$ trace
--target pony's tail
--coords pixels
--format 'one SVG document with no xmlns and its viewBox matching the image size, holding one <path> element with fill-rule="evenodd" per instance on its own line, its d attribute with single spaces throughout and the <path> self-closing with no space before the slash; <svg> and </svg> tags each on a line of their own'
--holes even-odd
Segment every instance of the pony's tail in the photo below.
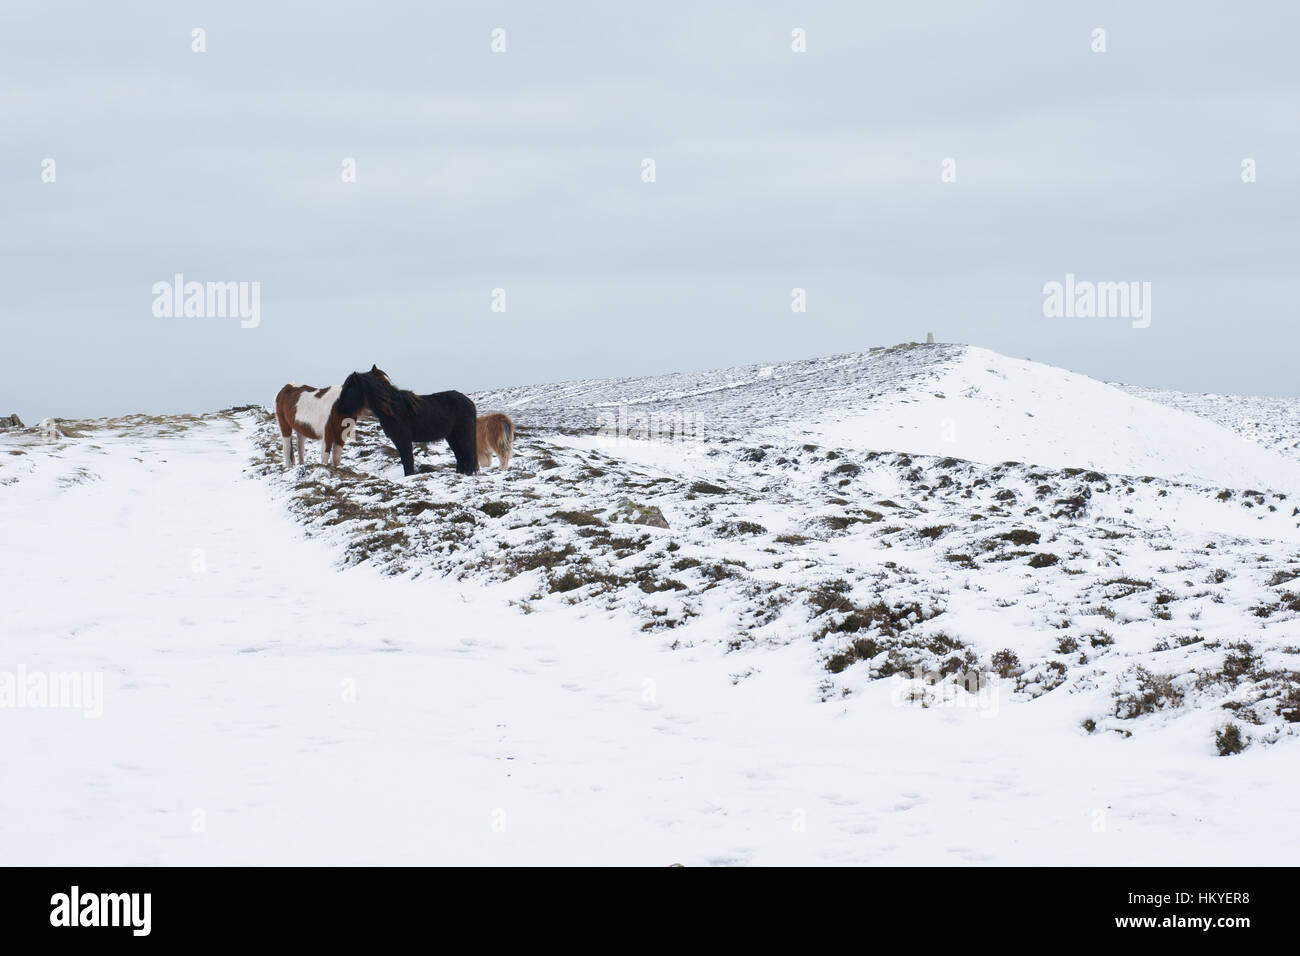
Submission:
<svg viewBox="0 0 1300 956">
<path fill-rule="evenodd" d="M 512 456 L 513 450 L 513 446 L 514 428 L 512 419 L 507 415 L 503 414 L 502 435 L 504 454 L 504 459 L 507 463 Z"/>
<path fill-rule="evenodd" d="M 277 423 L 283 436 L 288 436 L 292 434 L 293 426 L 286 413 L 287 394 L 292 390 L 293 385 L 285 385 L 276 396 L 275 409 Z"/>
</svg>

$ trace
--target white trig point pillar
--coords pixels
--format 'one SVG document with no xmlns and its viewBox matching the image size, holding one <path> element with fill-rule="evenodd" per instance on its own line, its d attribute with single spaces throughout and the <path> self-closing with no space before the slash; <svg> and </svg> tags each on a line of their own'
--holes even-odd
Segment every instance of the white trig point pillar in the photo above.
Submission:
<svg viewBox="0 0 1300 956">
<path fill-rule="evenodd" d="M 927 335 L 926 344 L 934 344 L 934 336 L 933 332 L 928 332 Z"/>
</svg>

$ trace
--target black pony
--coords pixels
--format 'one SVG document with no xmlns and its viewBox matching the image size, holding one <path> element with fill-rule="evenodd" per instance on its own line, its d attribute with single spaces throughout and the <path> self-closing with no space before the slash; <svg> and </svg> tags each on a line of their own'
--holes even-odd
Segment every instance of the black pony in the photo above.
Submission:
<svg viewBox="0 0 1300 956">
<path fill-rule="evenodd" d="M 422 396 L 394 387 L 385 373 L 373 365 L 370 372 L 353 372 L 344 382 L 335 406 L 342 416 L 355 418 L 367 408 L 378 419 L 382 428 L 399 452 L 405 476 L 415 473 L 412 443 L 446 440 L 456 458 L 458 473 L 477 474 L 476 421 L 477 416 L 475 403 L 459 391 L 445 391 Z"/>
</svg>

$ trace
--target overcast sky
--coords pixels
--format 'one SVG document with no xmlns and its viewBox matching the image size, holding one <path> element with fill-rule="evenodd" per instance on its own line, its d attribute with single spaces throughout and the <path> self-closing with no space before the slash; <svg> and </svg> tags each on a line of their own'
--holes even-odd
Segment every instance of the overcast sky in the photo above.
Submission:
<svg viewBox="0 0 1300 956">
<path fill-rule="evenodd" d="M 693 3 L 527 2 L 56 2 L 0 5 L 0 414 L 76 417 L 137 411 L 197 411 L 271 400 L 286 380 L 329 385 L 376 362 L 400 384 L 424 392 L 777 361 L 935 337 L 1068 367 L 1100 378 L 1194 390 L 1296 395 L 1300 325 L 1294 281 L 1300 249 L 1300 7 L 1294 3 L 794 2 Z M 1044 318 L 1043 286 L 1070 273 L 1082 280 L 1151 282 L 1151 326 L 1136 330 L 1127 319 Z M 192 281 L 260 282 L 260 326 L 244 330 L 237 318 L 157 318 L 152 287 L 179 272 Z M 791 312 L 793 288 L 806 289 L 807 312 Z M 806 53 L 791 50 L 794 29 L 806 30 Z M 1256 161 L 1257 182 L 1241 181 L 1245 158 Z M 944 159 L 955 159 L 956 182 L 941 181 Z M 495 28 L 505 29 L 505 53 L 491 52 Z M 492 312 L 493 289 L 505 289 L 505 312 Z M 202 27 L 207 52 L 193 53 L 193 29 Z M 342 181 L 346 158 L 356 160 L 356 182 Z M 1105 29 L 1105 53 L 1093 52 L 1095 28 Z M 654 159 L 655 182 L 643 182 L 644 159 Z"/>
</svg>

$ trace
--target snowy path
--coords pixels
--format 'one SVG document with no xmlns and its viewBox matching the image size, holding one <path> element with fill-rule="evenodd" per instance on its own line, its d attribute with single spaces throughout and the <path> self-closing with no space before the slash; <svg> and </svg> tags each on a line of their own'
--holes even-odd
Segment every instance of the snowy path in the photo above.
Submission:
<svg viewBox="0 0 1300 956">
<path fill-rule="evenodd" d="M 566 611 L 523 614 L 506 602 L 520 587 L 384 578 L 364 566 L 339 572 L 329 545 L 306 539 L 260 482 L 240 475 L 252 448 L 247 431 L 221 419 L 179 435 L 72 443 L 16 484 L 0 487 L 1 671 L 103 671 L 103 716 L 87 720 L 78 710 L 0 709 L 0 864 L 322 863 L 486 864 L 1139 863 L 1289 863 L 1300 849 L 1300 811 L 1282 747 L 1232 758 L 1189 757 L 1185 733 L 1203 745 L 1209 728 L 1190 723 L 1131 739 L 1088 737 L 1073 728 L 1097 703 L 1058 695 L 989 712 L 894 706 L 888 680 L 842 703 L 818 704 L 808 696 L 819 667 L 802 645 L 727 656 L 713 645 L 674 651 L 630 621 Z M 58 481 L 80 466 L 97 478 L 65 487 Z M 728 675 L 748 666 L 760 672 L 734 687 Z"/>
</svg>

